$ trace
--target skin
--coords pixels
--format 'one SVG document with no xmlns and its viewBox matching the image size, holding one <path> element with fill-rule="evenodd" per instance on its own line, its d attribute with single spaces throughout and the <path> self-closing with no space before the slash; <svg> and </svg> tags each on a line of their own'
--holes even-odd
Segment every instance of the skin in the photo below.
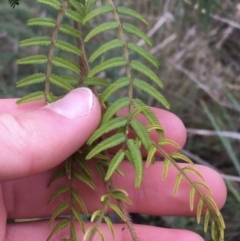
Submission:
<svg viewBox="0 0 240 241">
<path fill-rule="evenodd" d="M 52 227 L 48 226 L 48 221 L 44 221 L 16 224 L 6 224 L 7 218 L 26 218 L 49 217 L 58 203 L 59 199 L 46 206 L 49 197 L 54 190 L 67 180 L 63 178 L 58 180 L 48 189 L 47 182 L 58 166 L 84 143 L 100 123 L 101 111 L 97 99 L 93 96 L 93 105 L 90 111 L 82 117 L 74 118 L 67 118 L 43 106 L 43 102 L 37 101 L 19 106 L 15 104 L 16 99 L 0 99 L 0 143 L 1 147 L 0 158 L 0 241 L 17 241 L 21 240 L 32 241 L 45 241 Z M 189 186 L 187 182 L 183 181 L 176 197 L 173 197 L 173 189 L 177 174 L 176 170 L 171 166 L 165 183 L 161 180 L 161 176 L 163 167 L 160 161 L 144 170 L 144 176 L 141 188 L 136 190 L 134 186 L 134 169 L 125 161 L 120 168 L 125 174 L 124 178 L 118 175 L 112 176 L 116 187 L 125 189 L 134 205 L 126 206 L 129 212 L 142 213 L 156 215 L 189 216 L 195 216 L 196 207 L 192 213 L 189 209 Z M 135 225 L 140 241 L 159 240 L 199 241 L 203 240 L 200 236 L 191 231 L 159 228 L 155 227 Z M 178 117 L 167 111 L 154 108 L 154 111 L 165 129 L 166 137 L 173 140 L 183 146 L 186 139 L 186 132 L 184 126 Z M 205 177 L 206 183 L 213 191 L 213 196 L 219 208 L 223 207 L 226 197 L 226 188 L 222 179 L 218 173 L 206 167 L 195 165 L 196 169 Z M 100 207 L 99 200 L 104 191 L 104 187 L 100 180 L 96 177 L 97 192 L 91 191 L 83 184 L 78 186 L 77 188 L 84 200 L 89 211 L 92 212 Z M 124 224 L 119 224 L 114 226 L 115 232 L 115 241 L 128 241 L 133 240 Z M 105 236 L 106 240 L 113 240 L 107 226 L 102 224 L 101 229 Z M 64 237 L 68 236 L 66 229 L 56 234 L 52 239 L 57 241 Z M 175 151 L 168 146 L 165 151 L 170 152 Z M 81 241 L 81 234 L 79 230 L 79 236 Z M 97 236 L 95 240 L 99 240 Z"/>
</svg>

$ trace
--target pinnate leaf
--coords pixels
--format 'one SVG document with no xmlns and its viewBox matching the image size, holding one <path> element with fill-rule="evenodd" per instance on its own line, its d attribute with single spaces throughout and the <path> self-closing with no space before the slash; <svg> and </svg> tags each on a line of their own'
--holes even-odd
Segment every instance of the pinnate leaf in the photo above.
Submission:
<svg viewBox="0 0 240 241">
<path fill-rule="evenodd" d="M 88 21 L 97 16 L 102 14 L 111 12 L 113 9 L 111 5 L 107 4 L 108 5 L 103 5 L 97 8 L 90 12 L 85 16 L 83 20 L 83 24 L 87 23 Z"/>
<path fill-rule="evenodd" d="M 127 139 L 127 145 L 132 157 L 133 157 L 132 160 L 134 167 L 136 175 L 135 183 L 135 187 L 138 188 L 140 187 L 143 175 L 143 171 L 142 158 L 141 152 L 139 148 L 136 144 L 134 140 L 133 139 L 129 139 L 128 141 Z"/>
<path fill-rule="evenodd" d="M 123 57 L 116 57 L 109 59 L 103 62 L 96 66 L 88 73 L 88 77 L 91 77 L 99 73 L 100 72 L 101 72 L 114 67 L 118 67 L 125 66 L 127 63 L 126 59 Z"/>
<path fill-rule="evenodd" d="M 42 64 L 47 63 L 47 56 L 41 55 L 34 55 L 32 56 L 26 57 L 18 60 L 17 63 L 20 64 Z"/>
<path fill-rule="evenodd" d="M 51 215 L 50 224 L 52 224 L 52 223 L 59 215 L 63 213 L 69 208 L 69 204 L 68 203 L 64 201 L 65 202 L 61 202 L 56 208 L 52 216 Z"/>
<path fill-rule="evenodd" d="M 97 50 L 95 50 L 89 58 L 89 62 L 93 62 L 95 60 L 100 56 L 106 52 L 112 49 L 117 49 L 115 48 L 122 47 L 124 45 L 123 41 L 119 39 L 114 39 L 110 41 L 105 43 L 106 44 L 101 45 Z"/>
<path fill-rule="evenodd" d="M 120 6 L 119 8 L 118 6 L 118 12 L 121 14 L 128 15 L 137 19 L 138 19 L 147 25 L 148 25 L 148 23 L 146 19 L 144 18 L 143 17 L 143 16 L 134 10 L 130 8 L 128 8 L 124 6 Z"/>
<path fill-rule="evenodd" d="M 92 38 L 98 34 L 106 31 L 111 30 L 118 28 L 118 23 L 114 21 L 109 21 L 105 23 L 103 23 L 101 24 L 96 27 L 89 32 L 85 38 L 84 41 L 87 42 Z"/>
<path fill-rule="evenodd" d="M 110 179 L 112 175 L 116 170 L 120 164 L 122 162 L 125 155 L 123 150 L 121 148 L 114 156 L 111 161 L 108 167 L 107 173 L 105 179 L 105 181 Z"/>
<path fill-rule="evenodd" d="M 143 32 L 140 29 L 133 25 L 128 23 L 124 23 L 123 25 L 123 29 L 124 31 L 134 35 L 142 39 L 151 47 L 152 45 L 151 39 Z"/>
<path fill-rule="evenodd" d="M 63 186 L 58 187 L 51 195 L 49 199 L 48 204 L 49 204 L 57 197 L 62 194 L 66 193 L 69 189 L 70 188 L 66 185 L 61 185 Z"/>
<path fill-rule="evenodd" d="M 111 95 L 121 88 L 122 88 L 128 85 L 129 83 L 129 82 L 128 78 L 124 77 L 120 78 L 113 83 L 115 84 L 112 84 L 104 90 L 100 97 L 100 102 L 101 104 L 105 102 Z"/>
<path fill-rule="evenodd" d="M 110 203 L 110 205 L 109 205 L 111 209 L 115 211 L 121 219 L 125 222 L 126 221 L 126 217 L 125 216 L 119 208 L 119 207 L 114 204 Z"/>
<path fill-rule="evenodd" d="M 122 133 L 118 133 L 104 140 L 98 144 L 90 151 L 86 157 L 87 161 L 88 160 L 92 158 L 96 155 L 103 151 L 116 146 L 124 142 L 125 140 L 125 135 Z"/>
<path fill-rule="evenodd" d="M 44 81 L 45 79 L 45 74 L 43 73 L 36 73 L 38 74 L 34 74 L 27 77 L 18 81 L 16 84 L 17 87 L 20 87 L 33 84 L 40 83 Z"/>
<path fill-rule="evenodd" d="M 21 98 L 17 101 L 17 104 L 20 104 L 28 102 L 33 101 L 44 99 L 44 92 L 42 91 L 36 91 L 38 92 L 34 92 L 25 96 Z"/>
<path fill-rule="evenodd" d="M 149 78 L 153 81 L 161 88 L 163 87 L 163 83 L 162 82 L 156 74 L 149 68 L 145 65 L 138 61 L 134 60 L 132 60 L 130 66 L 131 64 L 131 68 L 143 74 Z"/>
<path fill-rule="evenodd" d="M 88 145 L 90 145 L 96 140 L 104 134 L 108 133 L 113 130 L 117 129 L 126 125 L 127 123 L 127 117 L 125 116 L 119 116 L 107 122 L 99 127 L 90 137 L 87 142 Z"/>
<path fill-rule="evenodd" d="M 132 51 L 140 55 L 141 56 L 153 65 L 158 68 L 159 64 L 159 63 L 155 57 L 147 51 L 141 47 L 134 43 L 128 43 L 128 48 Z"/>
<path fill-rule="evenodd" d="M 170 106 L 168 102 L 163 95 L 159 93 L 159 91 L 154 88 L 154 87 L 147 83 L 139 79 L 134 79 L 133 83 L 134 87 L 135 87 L 145 92 L 156 99 L 157 100 L 166 108 L 169 109 Z"/>
<path fill-rule="evenodd" d="M 130 104 L 129 98 L 127 97 L 124 97 L 120 98 L 114 102 L 110 105 L 109 106 L 106 111 L 103 115 L 101 122 L 103 124 L 110 120 L 117 112 Z"/>
<path fill-rule="evenodd" d="M 180 172 L 177 176 L 177 177 L 174 188 L 174 196 L 176 196 L 181 182 L 183 177 L 183 174 L 181 173 Z"/>
<path fill-rule="evenodd" d="M 69 223 L 69 220 L 67 219 L 62 219 L 64 220 L 60 220 L 55 226 L 52 230 L 52 231 L 49 236 L 48 235 L 47 241 L 50 241 L 51 237 L 58 231 L 67 227 Z"/>
</svg>

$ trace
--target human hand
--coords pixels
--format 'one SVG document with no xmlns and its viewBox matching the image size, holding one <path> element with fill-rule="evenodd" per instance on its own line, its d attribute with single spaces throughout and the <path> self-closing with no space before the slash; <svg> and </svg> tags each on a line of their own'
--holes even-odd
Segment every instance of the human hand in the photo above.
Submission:
<svg viewBox="0 0 240 241">
<path fill-rule="evenodd" d="M 49 205 L 45 205 L 55 188 L 64 183 L 64 178 L 58 180 L 48 189 L 47 184 L 55 169 L 60 164 L 83 144 L 97 127 L 101 117 L 101 111 L 97 99 L 86 90 L 75 89 L 60 102 L 60 108 L 56 102 L 44 107 L 42 101 L 35 102 L 17 106 L 14 99 L 0 100 L 0 179 L 2 183 L 0 187 L 0 241 L 45 241 L 52 228 L 48 226 L 48 221 L 43 221 L 15 224 L 6 224 L 7 218 L 41 218 L 51 216 L 59 200 Z M 134 171 L 129 163 L 123 163 L 120 168 L 125 173 L 124 178 L 117 175 L 113 177 L 116 187 L 124 189 L 128 192 L 129 198 L 133 201 L 133 205 L 127 207 L 129 212 L 158 215 L 185 216 L 194 216 L 195 212 L 190 212 L 189 205 L 189 186 L 185 181 L 181 185 L 177 197 L 173 197 L 173 188 L 177 173 L 174 168 L 170 168 L 166 182 L 161 182 L 162 162 L 157 162 L 145 170 L 142 186 L 139 190 L 134 188 Z M 199 241 L 203 239 L 191 231 L 159 228 L 155 227 L 134 225 L 141 241 L 158 240 Z M 175 141 L 183 146 L 185 142 L 186 134 L 183 124 L 176 116 L 164 110 L 153 109 L 165 129 L 166 137 Z M 223 206 L 226 196 L 226 190 L 223 180 L 216 172 L 206 167 L 195 165 L 205 178 L 206 182 L 213 191 L 215 200 L 219 208 Z M 77 188 L 84 200 L 89 211 L 92 212 L 99 208 L 99 200 L 104 191 L 104 186 L 97 176 L 96 179 L 97 191 L 90 190 L 82 184 Z M 131 238 L 124 224 L 117 224 L 115 228 L 115 241 L 130 241 Z M 102 223 L 101 228 L 107 241 L 112 239 L 111 234 L 106 226 Z M 64 229 L 51 239 L 57 241 L 66 236 L 68 230 Z M 79 238 L 82 235 L 79 230 Z"/>
</svg>

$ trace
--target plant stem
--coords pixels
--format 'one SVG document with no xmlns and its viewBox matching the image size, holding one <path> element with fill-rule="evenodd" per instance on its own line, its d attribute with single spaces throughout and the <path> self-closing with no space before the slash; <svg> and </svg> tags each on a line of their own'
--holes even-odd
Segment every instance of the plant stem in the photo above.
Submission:
<svg viewBox="0 0 240 241">
<path fill-rule="evenodd" d="M 49 79 L 52 71 L 52 59 L 53 61 L 55 47 L 58 36 L 58 32 L 59 32 L 62 20 L 66 10 L 67 9 L 69 0 L 63 0 L 61 7 L 61 9 L 58 13 L 57 19 L 56 20 L 56 24 L 53 30 L 51 39 L 51 43 L 49 49 L 48 59 L 47 62 L 46 71 L 45 78 L 46 76 L 45 89 L 44 93 L 45 95 L 45 99 L 46 101 L 46 97 L 50 90 L 50 83 Z"/>
<path fill-rule="evenodd" d="M 130 115 L 133 98 L 133 81 L 131 75 L 130 58 L 129 59 L 128 45 L 125 39 L 124 33 L 121 21 L 120 20 L 117 9 L 113 1 L 112 0 L 108 0 L 108 3 L 112 6 L 113 10 L 113 15 L 115 20 L 118 24 L 119 34 L 120 39 L 122 40 L 124 44 L 123 49 L 123 55 L 126 60 L 127 64 L 126 65 L 126 74 L 129 81 L 128 92 L 128 97 L 130 101 L 130 103 L 128 106 L 128 122 L 126 126 L 125 135 L 127 140 L 128 131 L 131 119 L 131 115 Z"/>
<path fill-rule="evenodd" d="M 84 79 L 88 74 L 90 70 L 90 67 L 89 67 L 87 55 L 85 49 L 84 42 L 82 38 L 76 38 L 76 41 L 78 49 L 80 49 L 82 53 L 82 55 L 80 55 L 78 60 L 81 72 L 80 74 L 79 72 L 79 78 L 78 85 L 79 87 L 83 86 L 84 82 Z M 75 20 L 74 23 L 74 28 L 80 32 L 81 32 L 81 28 L 79 24 Z M 92 92 L 98 97 L 98 94 L 96 89 L 93 85 L 93 87 L 91 87 Z"/>
</svg>

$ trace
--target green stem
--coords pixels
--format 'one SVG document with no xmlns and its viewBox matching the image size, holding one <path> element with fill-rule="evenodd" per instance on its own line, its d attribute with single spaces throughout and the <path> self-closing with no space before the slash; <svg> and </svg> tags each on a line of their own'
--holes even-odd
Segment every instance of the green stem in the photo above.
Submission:
<svg viewBox="0 0 240 241">
<path fill-rule="evenodd" d="M 61 9 L 58 13 L 57 19 L 56 20 L 56 24 L 53 30 L 52 36 L 51 39 L 51 43 L 49 49 L 48 59 L 46 69 L 46 74 L 45 90 L 44 92 L 45 96 L 45 100 L 47 95 L 50 91 L 50 83 L 49 79 L 52 71 L 52 59 L 53 61 L 55 47 L 58 36 L 58 32 L 59 32 L 62 20 L 65 13 L 67 9 L 69 0 L 63 0 L 61 7 Z"/>
<path fill-rule="evenodd" d="M 209 210 L 210 216 L 213 220 L 213 221 L 217 223 L 219 229 L 219 233 L 222 239 L 225 226 L 223 219 L 219 210 L 216 210 L 208 200 L 204 194 L 200 191 L 198 187 L 192 179 L 188 177 L 187 173 L 183 170 L 182 169 L 174 159 L 169 155 L 161 148 L 156 143 L 152 142 L 155 147 L 156 147 L 158 151 L 162 153 L 165 158 L 169 159 L 174 166 L 184 177 L 195 190 L 198 194 L 200 198 L 203 202 L 208 210 Z"/>
</svg>

